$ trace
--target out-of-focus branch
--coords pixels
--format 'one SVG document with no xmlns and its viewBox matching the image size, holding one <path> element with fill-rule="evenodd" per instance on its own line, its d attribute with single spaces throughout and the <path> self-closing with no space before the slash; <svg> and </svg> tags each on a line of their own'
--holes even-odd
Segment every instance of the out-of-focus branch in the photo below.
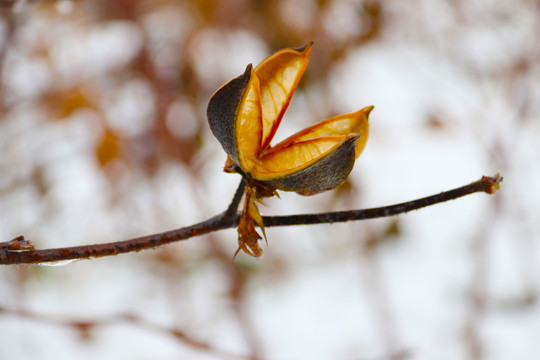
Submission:
<svg viewBox="0 0 540 360">
<path fill-rule="evenodd" d="M 207 353 L 212 353 L 224 358 L 235 359 L 248 359 L 248 358 L 212 347 L 210 344 L 197 339 L 183 330 L 175 327 L 169 327 L 148 321 L 134 315 L 123 315 L 109 316 L 100 320 L 90 320 L 65 318 L 52 315 L 42 314 L 24 310 L 4 308 L 0 305 L 0 314 L 11 315 L 30 320 L 51 324 L 68 326 L 80 331 L 84 336 L 94 328 L 98 327 L 129 323 L 147 330 L 170 335 L 179 341 L 197 350 L 203 351 Z"/>
<path fill-rule="evenodd" d="M 0 264 L 36 264 L 50 262 L 56 262 L 95 258 L 140 251 L 187 239 L 212 232 L 237 226 L 240 216 L 236 210 L 243 193 L 245 185 L 242 181 L 228 209 L 223 213 L 202 222 L 182 228 L 166 232 L 110 243 L 60 248 L 36 250 L 31 243 L 20 236 L 12 240 L 0 244 Z M 310 214 L 278 216 L 266 216 L 262 218 L 266 227 L 277 226 L 306 225 L 363 220 L 397 215 L 478 192 L 492 194 L 500 188 L 502 177 L 498 174 L 493 177 L 484 176 L 479 180 L 455 189 L 412 201 L 389 206 L 368 209 Z"/>
</svg>

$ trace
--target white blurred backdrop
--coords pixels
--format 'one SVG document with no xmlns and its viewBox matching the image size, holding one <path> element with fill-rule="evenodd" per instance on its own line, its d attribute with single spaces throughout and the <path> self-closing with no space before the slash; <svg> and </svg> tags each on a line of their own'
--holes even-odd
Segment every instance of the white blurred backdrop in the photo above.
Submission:
<svg viewBox="0 0 540 360">
<path fill-rule="evenodd" d="M 531 0 L 432 1 L 314 0 L 230 1 L 110 1 L 3 1 L 0 25 L 0 242 L 22 234 L 39 249 L 108 242 L 169 230 L 202 221 L 226 209 L 240 177 L 222 172 L 225 154 L 209 130 L 205 116 L 207 100 L 219 86 L 283 47 L 298 47 L 314 40 L 310 63 L 277 134 L 276 141 L 325 118 L 374 104 L 369 141 L 346 185 L 311 198 L 281 192 L 281 199 L 269 199 L 261 210 L 265 216 L 373 207 L 406 201 L 460 186 L 500 171 L 504 178 L 502 189 L 494 195 L 477 194 L 394 218 L 340 224 L 266 229 L 269 244 L 260 260 L 241 254 L 230 264 L 238 243 L 235 230 L 228 230 L 140 253 L 53 266 L 0 266 L 0 359 L 303 359 L 532 360 L 540 358 L 539 251 L 540 151 L 540 2 Z"/>
</svg>

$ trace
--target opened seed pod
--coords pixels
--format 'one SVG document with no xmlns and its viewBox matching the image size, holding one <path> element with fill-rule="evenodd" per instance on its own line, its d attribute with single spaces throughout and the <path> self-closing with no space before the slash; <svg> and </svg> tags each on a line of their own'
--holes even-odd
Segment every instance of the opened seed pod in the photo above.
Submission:
<svg viewBox="0 0 540 360">
<path fill-rule="evenodd" d="M 211 129 L 232 161 L 239 167 L 244 174 L 255 180 L 285 191 L 295 191 L 302 194 L 311 194 L 334 188 L 342 183 L 348 176 L 353 166 L 355 158 L 360 154 L 366 142 L 368 133 L 368 116 L 373 107 L 368 107 L 354 113 L 331 118 L 298 133 L 272 147 L 270 143 L 281 121 L 299 81 L 306 67 L 311 48 L 311 44 L 300 50 L 291 49 L 283 50 L 266 59 L 255 70 L 249 64 L 244 74 L 226 84 L 217 91 L 210 100 L 207 113 Z"/>
<path fill-rule="evenodd" d="M 300 49 L 286 49 L 278 52 L 266 59 L 254 69 L 249 64 L 244 73 L 221 87 L 211 98 L 207 110 L 207 115 L 211 129 L 229 157 L 224 170 L 240 172 L 244 177 L 250 189 L 255 189 L 255 199 L 273 194 L 272 189 L 296 192 L 303 195 L 310 195 L 337 187 L 347 179 L 357 158 L 365 146 L 369 128 L 368 119 L 372 106 L 366 107 L 354 113 L 333 117 L 303 130 L 272 146 L 271 142 L 281 121 L 307 65 L 311 48 L 311 43 Z M 245 243 L 241 243 L 241 248 L 245 250 Z M 252 251 L 253 256 L 261 251 Z"/>
</svg>

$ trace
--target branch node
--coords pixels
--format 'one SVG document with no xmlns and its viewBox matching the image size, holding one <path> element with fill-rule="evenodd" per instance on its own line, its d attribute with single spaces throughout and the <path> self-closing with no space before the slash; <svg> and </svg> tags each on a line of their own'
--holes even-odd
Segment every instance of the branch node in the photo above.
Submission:
<svg viewBox="0 0 540 360">
<path fill-rule="evenodd" d="M 0 243 L 0 249 L 4 249 L 8 252 L 24 252 L 33 251 L 35 250 L 34 246 L 31 242 L 31 241 L 25 239 L 23 235 L 20 235 L 9 241 L 3 242 Z"/>
</svg>

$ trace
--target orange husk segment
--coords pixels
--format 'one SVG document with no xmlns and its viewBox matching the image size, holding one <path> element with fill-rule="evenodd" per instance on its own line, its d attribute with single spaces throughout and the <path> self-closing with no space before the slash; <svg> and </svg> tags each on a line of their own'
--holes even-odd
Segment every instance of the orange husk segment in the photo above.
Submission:
<svg viewBox="0 0 540 360">
<path fill-rule="evenodd" d="M 245 96 L 237 111 L 236 125 L 235 127 L 239 164 L 243 171 L 248 172 L 254 167 L 254 161 L 258 156 L 260 152 L 260 148 L 262 133 L 262 118 L 260 104 L 259 81 L 257 77 L 252 73 Z"/>
<path fill-rule="evenodd" d="M 355 151 L 355 156 L 358 157 L 363 150 L 367 141 L 369 130 L 369 123 L 368 121 L 369 113 L 373 110 L 374 106 L 368 106 L 356 112 L 337 116 L 323 121 L 313 126 L 307 128 L 291 136 L 276 146 L 287 146 L 292 143 L 303 141 L 320 137 L 346 135 L 354 133 L 359 135 L 359 138 L 356 144 Z"/>
<path fill-rule="evenodd" d="M 266 59 L 255 69 L 255 73 L 260 81 L 260 88 L 262 111 L 262 122 L 263 130 L 261 142 L 261 148 L 264 149 L 268 147 L 290 102 L 294 92 L 307 66 L 312 44 L 311 43 L 299 50 L 291 49 L 280 51 Z"/>
<path fill-rule="evenodd" d="M 351 137 L 356 136 L 356 134 L 349 135 L 322 137 L 291 143 L 286 146 L 279 146 L 280 144 L 263 155 L 252 170 L 251 174 L 255 179 L 262 180 L 274 179 L 296 173 L 305 169 L 319 161 L 341 145 L 345 141 Z"/>
</svg>

